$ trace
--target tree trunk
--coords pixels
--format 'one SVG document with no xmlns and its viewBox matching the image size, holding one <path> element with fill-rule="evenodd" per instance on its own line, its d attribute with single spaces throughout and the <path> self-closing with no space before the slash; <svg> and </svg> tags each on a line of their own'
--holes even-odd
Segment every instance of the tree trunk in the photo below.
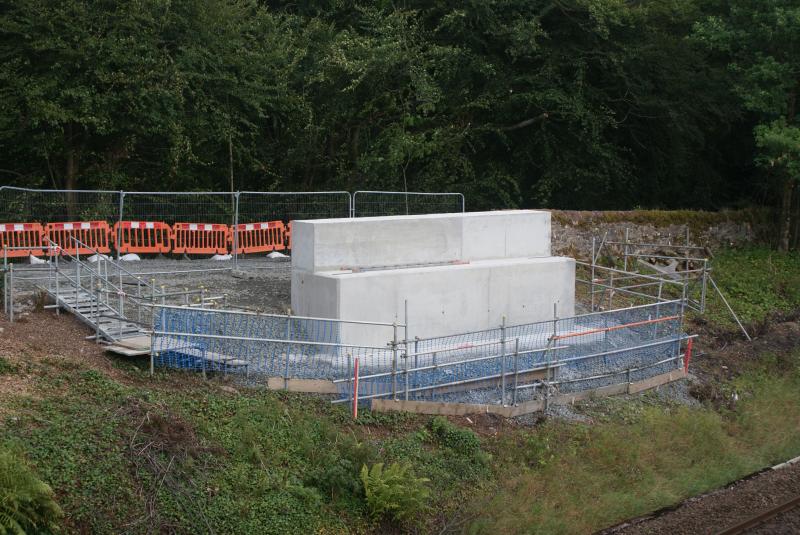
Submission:
<svg viewBox="0 0 800 535">
<path fill-rule="evenodd" d="M 779 249 L 783 251 L 788 251 L 790 247 L 790 243 L 792 216 L 792 203 L 794 191 L 796 186 L 796 181 L 792 178 L 787 178 L 784 184 L 781 202 L 780 224 L 779 241 Z"/>
</svg>

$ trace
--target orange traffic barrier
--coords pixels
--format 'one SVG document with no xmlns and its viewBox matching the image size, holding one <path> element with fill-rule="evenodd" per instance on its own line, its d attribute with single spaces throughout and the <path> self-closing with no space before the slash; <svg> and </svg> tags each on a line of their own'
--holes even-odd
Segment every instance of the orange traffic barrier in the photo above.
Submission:
<svg viewBox="0 0 800 535">
<path fill-rule="evenodd" d="M 200 254 L 224 254 L 228 252 L 228 245 L 230 229 L 225 224 L 180 223 L 176 223 L 172 226 L 173 242 L 173 253 Z"/>
<path fill-rule="evenodd" d="M 292 221 L 289 221 L 286 227 L 285 233 L 286 239 L 286 249 L 291 250 L 292 246 L 291 234 L 292 232 Z"/>
<path fill-rule="evenodd" d="M 168 253 L 171 249 L 172 232 L 170 226 L 162 222 L 134 221 L 123 221 L 114 225 L 113 230 L 116 250 L 120 253 Z"/>
<path fill-rule="evenodd" d="M 43 241 L 44 231 L 43 227 L 38 223 L 15 223 L 11 224 L 0 224 L 0 255 L 7 257 L 26 257 L 32 255 L 44 255 L 44 250 Z M 6 249 L 6 247 L 12 247 L 15 249 Z"/>
<path fill-rule="evenodd" d="M 282 221 L 273 221 L 269 222 L 246 224 L 239 224 L 235 228 L 237 244 L 235 249 L 237 254 L 243 254 L 266 252 L 285 249 L 285 227 Z M 232 231 L 231 240 L 233 241 L 234 237 Z"/>
<path fill-rule="evenodd" d="M 48 223 L 45 227 L 45 233 L 48 239 L 62 250 L 64 254 L 94 254 L 95 252 L 104 254 L 111 253 L 109 236 L 111 229 L 106 221 L 90 221 L 88 222 L 78 222 Z M 79 240 L 83 244 L 79 245 L 72 238 Z"/>
</svg>

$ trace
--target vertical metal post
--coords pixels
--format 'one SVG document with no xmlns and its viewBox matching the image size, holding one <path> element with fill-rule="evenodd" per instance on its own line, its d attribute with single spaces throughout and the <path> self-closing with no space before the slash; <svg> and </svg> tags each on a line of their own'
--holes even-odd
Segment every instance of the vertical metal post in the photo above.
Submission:
<svg viewBox="0 0 800 535">
<path fill-rule="evenodd" d="M 701 290 L 701 295 L 700 312 L 705 313 L 707 290 L 708 264 L 708 260 L 704 259 L 702 275 Z"/>
<path fill-rule="evenodd" d="M 142 297 L 141 278 L 137 276 L 137 318 L 139 323 L 143 322 L 142 321 Z"/>
<path fill-rule="evenodd" d="M 234 231 L 233 236 L 233 253 L 234 269 L 238 269 L 238 242 L 239 244 L 238 236 L 239 214 L 239 202 L 240 192 L 237 191 L 234 195 L 234 216 L 233 227 Z"/>
<path fill-rule="evenodd" d="M 663 284 L 663 280 L 659 278 L 658 295 L 658 299 L 656 305 L 656 319 L 660 319 L 660 306 L 662 299 Z M 659 322 L 655 322 L 653 325 L 653 335 L 656 339 L 658 332 L 658 328 Z"/>
<path fill-rule="evenodd" d="M 154 370 L 155 348 L 155 338 L 156 338 L 155 334 L 151 334 L 150 360 L 150 370 L 149 370 L 151 379 L 154 375 Z"/>
<path fill-rule="evenodd" d="M 75 298 L 75 308 L 77 309 L 79 301 L 79 290 L 81 286 L 81 272 L 80 253 L 76 243 L 76 262 L 75 260 L 76 268 L 76 275 Z"/>
<path fill-rule="evenodd" d="M 415 380 L 416 380 L 418 376 L 418 351 L 419 337 L 415 335 L 414 342 L 414 360 Z"/>
<path fill-rule="evenodd" d="M 56 250 L 55 261 L 55 286 L 56 314 L 60 316 L 60 279 L 59 258 L 60 254 L 57 248 Z"/>
<path fill-rule="evenodd" d="M 95 326 L 95 342 L 99 344 L 100 334 L 100 307 L 99 309 L 100 301 L 100 290 L 101 286 L 98 280 L 97 286 L 94 290 L 94 295 L 96 303 Z"/>
<path fill-rule="evenodd" d="M 624 271 L 628 271 L 628 253 L 629 233 L 629 229 L 627 226 L 625 229 L 625 234 L 624 257 Z"/>
<path fill-rule="evenodd" d="M 550 386 L 551 378 L 551 364 L 553 348 L 552 347 L 556 342 L 557 332 L 557 323 L 558 319 L 557 312 L 557 303 L 553 303 L 554 314 L 553 325 L 553 335 L 548 343 L 551 347 L 546 351 L 546 358 L 545 381 L 544 383 L 545 391 L 544 407 L 545 411 L 549 409 Z"/>
<path fill-rule="evenodd" d="M 284 390 L 288 390 L 289 372 L 290 363 L 291 345 L 288 340 L 291 340 L 291 310 L 289 310 L 287 314 L 286 335 L 286 355 L 284 373 Z"/>
<path fill-rule="evenodd" d="M 594 289 L 595 271 L 595 249 L 596 245 L 595 241 L 595 237 L 593 235 L 592 239 L 591 256 L 591 263 L 590 286 L 590 307 L 590 311 L 593 312 L 595 311 L 595 293 Z"/>
<path fill-rule="evenodd" d="M 116 236 L 117 244 L 121 243 L 121 237 L 122 227 L 121 223 L 124 218 L 124 202 L 125 192 L 120 189 L 119 196 L 119 211 L 118 222 L 120 223 L 117 227 L 117 231 Z M 120 247 L 118 246 L 116 247 L 117 255 L 117 261 L 120 261 Z"/>
<path fill-rule="evenodd" d="M 355 405 L 356 399 L 354 390 L 355 386 L 355 377 L 353 365 L 353 358 L 352 354 L 348 352 L 347 354 L 348 372 L 348 376 L 351 380 L 351 412 L 355 412 Z"/>
<path fill-rule="evenodd" d="M 355 360 L 354 374 L 353 403 L 353 418 L 357 420 L 358 414 L 358 403 L 359 375 L 359 360 L 357 357 Z"/>
<path fill-rule="evenodd" d="M 187 307 L 189 306 L 189 292 L 188 287 L 184 287 L 184 306 Z"/>
<path fill-rule="evenodd" d="M 398 366 L 398 327 L 396 319 L 393 323 L 393 331 L 392 352 L 393 356 L 391 373 L 392 383 L 392 399 L 396 401 L 397 399 L 397 377 L 396 377 Z"/>
<path fill-rule="evenodd" d="M 506 317 L 504 314 L 501 319 L 501 395 L 501 405 L 506 406 L 506 399 L 505 395 L 506 391 Z"/>
<path fill-rule="evenodd" d="M 405 387 L 404 398 L 407 402 L 409 399 L 409 370 L 408 339 L 408 302 L 407 298 L 404 302 L 404 313 L 405 317 L 404 322 L 404 352 L 403 356 L 404 360 L 404 373 L 405 377 L 404 379 Z"/>
<path fill-rule="evenodd" d="M 686 254 L 685 269 L 687 273 L 685 275 L 687 282 L 690 275 L 688 272 L 690 269 L 690 251 L 688 248 L 690 245 L 690 232 L 689 227 L 687 222 L 686 233 L 686 247 L 687 245 Z"/>
<path fill-rule="evenodd" d="M 9 266 L 9 306 L 9 319 L 12 324 L 14 321 L 14 265 L 12 262 Z"/>
<path fill-rule="evenodd" d="M 124 293 L 122 281 L 122 275 L 121 264 L 117 263 L 118 277 L 118 291 L 117 289 L 118 297 L 118 331 L 120 338 L 122 335 L 122 319 L 124 316 Z"/>
<path fill-rule="evenodd" d="M 613 287 L 614 281 L 614 273 L 610 271 L 609 286 L 609 293 L 608 306 L 608 310 L 612 310 L 613 308 L 613 304 L 612 306 L 613 301 L 614 285 Z"/>
<path fill-rule="evenodd" d="M 8 286 L 8 279 L 7 275 L 8 271 L 8 267 L 7 246 L 4 246 L 3 251 L 3 262 L 4 284 L 3 286 L 4 290 L 4 312 L 8 315 L 8 294 L 7 290 Z"/>
<path fill-rule="evenodd" d="M 519 354 L 519 339 L 518 336 L 515 340 L 514 357 L 513 361 L 514 373 L 514 378 L 512 398 L 512 405 L 515 406 L 517 405 L 518 374 L 519 368 L 518 362 Z"/>
</svg>

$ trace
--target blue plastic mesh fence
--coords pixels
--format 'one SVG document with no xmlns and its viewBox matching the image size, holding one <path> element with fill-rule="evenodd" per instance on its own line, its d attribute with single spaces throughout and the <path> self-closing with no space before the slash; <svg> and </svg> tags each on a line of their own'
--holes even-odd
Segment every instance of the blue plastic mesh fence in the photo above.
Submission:
<svg viewBox="0 0 800 535">
<path fill-rule="evenodd" d="M 385 330 L 386 347 L 351 346 L 341 343 L 341 325 L 339 321 L 180 308 L 163 308 L 156 318 L 153 345 L 157 365 L 238 373 L 253 377 L 275 377 L 331 380 L 337 385 L 341 400 L 353 399 L 354 360 L 359 359 L 359 400 L 364 401 L 378 397 L 474 403 L 498 403 L 533 399 L 548 394 L 573 392 L 640 380 L 676 369 L 680 364 L 680 341 L 685 338 L 681 330 L 683 306 L 680 300 L 431 339 L 402 341 L 392 345 L 392 326 L 376 325 L 372 328 Z"/>
<path fill-rule="evenodd" d="M 340 322 L 334 320 L 312 319 L 285 316 L 173 307 L 165 307 L 155 315 L 153 345 L 156 365 L 178 368 L 245 374 L 254 378 L 273 377 L 334 380 L 351 377 L 354 359 L 367 363 L 366 370 L 382 369 L 386 362 L 391 362 L 391 348 L 349 346 L 340 344 Z"/>
</svg>

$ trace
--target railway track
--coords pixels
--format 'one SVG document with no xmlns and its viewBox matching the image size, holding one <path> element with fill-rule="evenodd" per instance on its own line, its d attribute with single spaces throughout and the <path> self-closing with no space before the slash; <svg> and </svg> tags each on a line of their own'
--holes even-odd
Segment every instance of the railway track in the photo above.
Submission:
<svg viewBox="0 0 800 535">
<path fill-rule="evenodd" d="M 629 535 L 645 533 L 672 534 L 706 533 L 720 535 L 731 535 L 747 533 L 762 526 L 769 531 L 780 514 L 789 513 L 787 518 L 778 518 L 781 523 L 797 515 L 792 512 L 800 508 L 800 487 L 796 484 L 787 486 L 786 477 L 797 479 L 800 475 L 800 456 L 783 463 L 757 471 L 734 482 L 723 488 L 690 498 L 682 502 L 624 522 L 597 532 L 596 535 Z M 783 500 L 771 507 L 756 511 L 752 506 L 766 494 L 781 492 L 772 488 L 782 477 L 784 482 L 780 484 Z M 748 510 L 751 514 L 744 518 L 734 512 Z M 784 474 L 777 481 L 772 475 Z M 733 500 L 726 497 L 741 495 Z M 792 487 L 794 492 L 786 492 Z"/>
<path fill-rule="evenodd" d="M 748 530 L 756 527 L 768 521 L 782 513 L 790 511 L 800 506 L 800 495 L 798 495 L 772 508 L 760 512 L 734 525 L 728 527 L 718 532 L 717 535 L 736 535 L 747 532 Z"/>
</svg>

